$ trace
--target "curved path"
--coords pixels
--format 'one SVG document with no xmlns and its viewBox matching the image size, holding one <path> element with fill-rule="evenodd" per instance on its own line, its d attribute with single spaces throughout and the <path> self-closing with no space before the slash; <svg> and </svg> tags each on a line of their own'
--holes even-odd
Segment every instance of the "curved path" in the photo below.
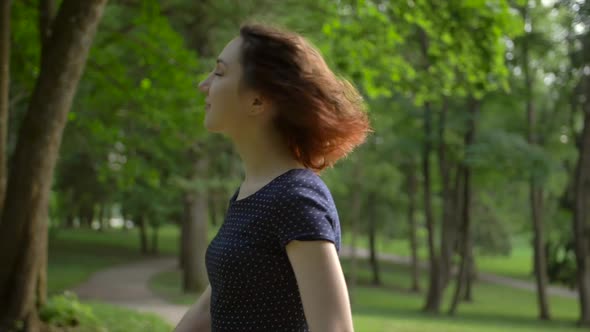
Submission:
<svg viewBox="0 0 590 332">
<path fill-rule="evenodd" d="M 532 292 L 536 292 L 536 284 L 531 281 L 527 281 L 509 277 L 501 276 L 494 274 L 482 272 L 479 272 L 477 277 L 479 281 L 525 290 Z M 576 291 L 564 287 L 554 286 L 548 286 L 548 293 L 550 295 L 559 296 L 569 298 L 577 298 L 578 295 Z M 411 262 L 409 257 L 398 256 L 384 253 L 379 253 L 378 256 L 379 260 L 402 265 L 410 265 Z M 365 258 L 369 258 L 369 251 L 361 248 L 357 248 L 357 257 Z M 343 246 L 341 252 L 341 256 L 348 257 L 351 253 L 351 248 Z M 420 266 L 423 270 L 428 268 L 427 262 L 420 262 Z"/>
<path fill-rule="evenodd" d="M 89 300 L 95 300 L 125 307 L 145 312 L 149 312 L 157 314 L 167 320 L 170 324 L 175 325 L 182 317 L 188 308 L 188 306 L 177 305 L 168 303 L 151 292 L 147 286 L 151 277 L 161 272 L 171 270 L 175 268 L 177 264 L 177 259 L 169 257 L 144 260 L 130 264 L 114 266 L 96 273 L 88 280 L 71 290 L 76 293 L 80 299 Z"/>
</svg>

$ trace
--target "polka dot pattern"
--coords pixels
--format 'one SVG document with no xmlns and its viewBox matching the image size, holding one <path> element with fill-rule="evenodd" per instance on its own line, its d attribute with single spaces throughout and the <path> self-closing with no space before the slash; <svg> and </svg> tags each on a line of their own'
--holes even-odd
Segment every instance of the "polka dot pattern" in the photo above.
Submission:
<svg viewBox="0 0 590 332">
<path fill-rule="evenodd" d="M 292 169 L 282 174 L 253 194 L 241 200 L 236 200 L 239 190 L 231 199 L 224 222 L 215 237 L 208 246 L 206 254 L 206 265 L 212 292 L 211 297 L 211 327 L 213 332 L 238 331 L 282 331 L 305 332 L 309 331 L 304 313 L 297 282 L 285 249 L 286 245 L 293 240 L 326 240 L 332 242 L 339 253 L 341 239 L 340 224 L 336 208 L 329 190 L 321 178 L 309 169 Z"/>
</svg>

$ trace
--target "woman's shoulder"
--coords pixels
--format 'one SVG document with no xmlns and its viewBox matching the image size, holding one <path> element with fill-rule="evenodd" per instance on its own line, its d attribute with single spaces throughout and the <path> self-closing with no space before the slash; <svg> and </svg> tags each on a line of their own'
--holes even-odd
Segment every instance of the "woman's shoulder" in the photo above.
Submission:
<svg viewBox="0 0 590 332">
<path fill-rule="evenodd" d="M 313 171 L 309 169 L 297 169 L 290 172 L 289 176 L 284 179 L 280 194 L 279 193 L 281 200 L 296 201 L 307 201 L 311 200 L 323 203 L 329 205 L 334 205 L 331 193 L 328 187 L 321 177 Z"/>
</svg>

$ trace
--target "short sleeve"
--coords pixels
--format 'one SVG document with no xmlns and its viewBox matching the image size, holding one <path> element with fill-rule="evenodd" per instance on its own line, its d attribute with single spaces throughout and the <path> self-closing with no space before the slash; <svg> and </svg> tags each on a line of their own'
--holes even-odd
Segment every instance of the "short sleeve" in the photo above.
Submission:
<svg viewBox="0 0 590 332">
<path fill-rule="evenodd" d="M 285 247 L 291 240 L 327 240 L 337 245 L 337 233 L 333 218 L 335 207 L 330 203 L 329 194 L 322 188 L 307 186 L 306 187 L 292 188 L 286 195 L 281 198 L 284 202 L 277 221 L 275 224 L 278 238 L 282 247 Z"/>
</svg>

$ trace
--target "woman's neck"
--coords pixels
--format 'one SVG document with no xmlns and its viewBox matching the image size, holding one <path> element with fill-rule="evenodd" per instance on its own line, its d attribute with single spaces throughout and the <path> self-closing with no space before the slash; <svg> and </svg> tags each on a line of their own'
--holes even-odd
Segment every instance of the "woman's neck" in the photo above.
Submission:
<svg viewBox="0 0 590 332">
<path fill-rule="evenodd" d="M 233 140 L 234 145 L 243 163 L 245 174 L 245 178 L 244 183 L 255 183 L 264 182 L 272 179 L 290 169 L 304 167 L 291 154 L 289 150 L 285 145 L 279 134 L 275 131 L 267 130 L 257 130 Z"/>
</svg>

